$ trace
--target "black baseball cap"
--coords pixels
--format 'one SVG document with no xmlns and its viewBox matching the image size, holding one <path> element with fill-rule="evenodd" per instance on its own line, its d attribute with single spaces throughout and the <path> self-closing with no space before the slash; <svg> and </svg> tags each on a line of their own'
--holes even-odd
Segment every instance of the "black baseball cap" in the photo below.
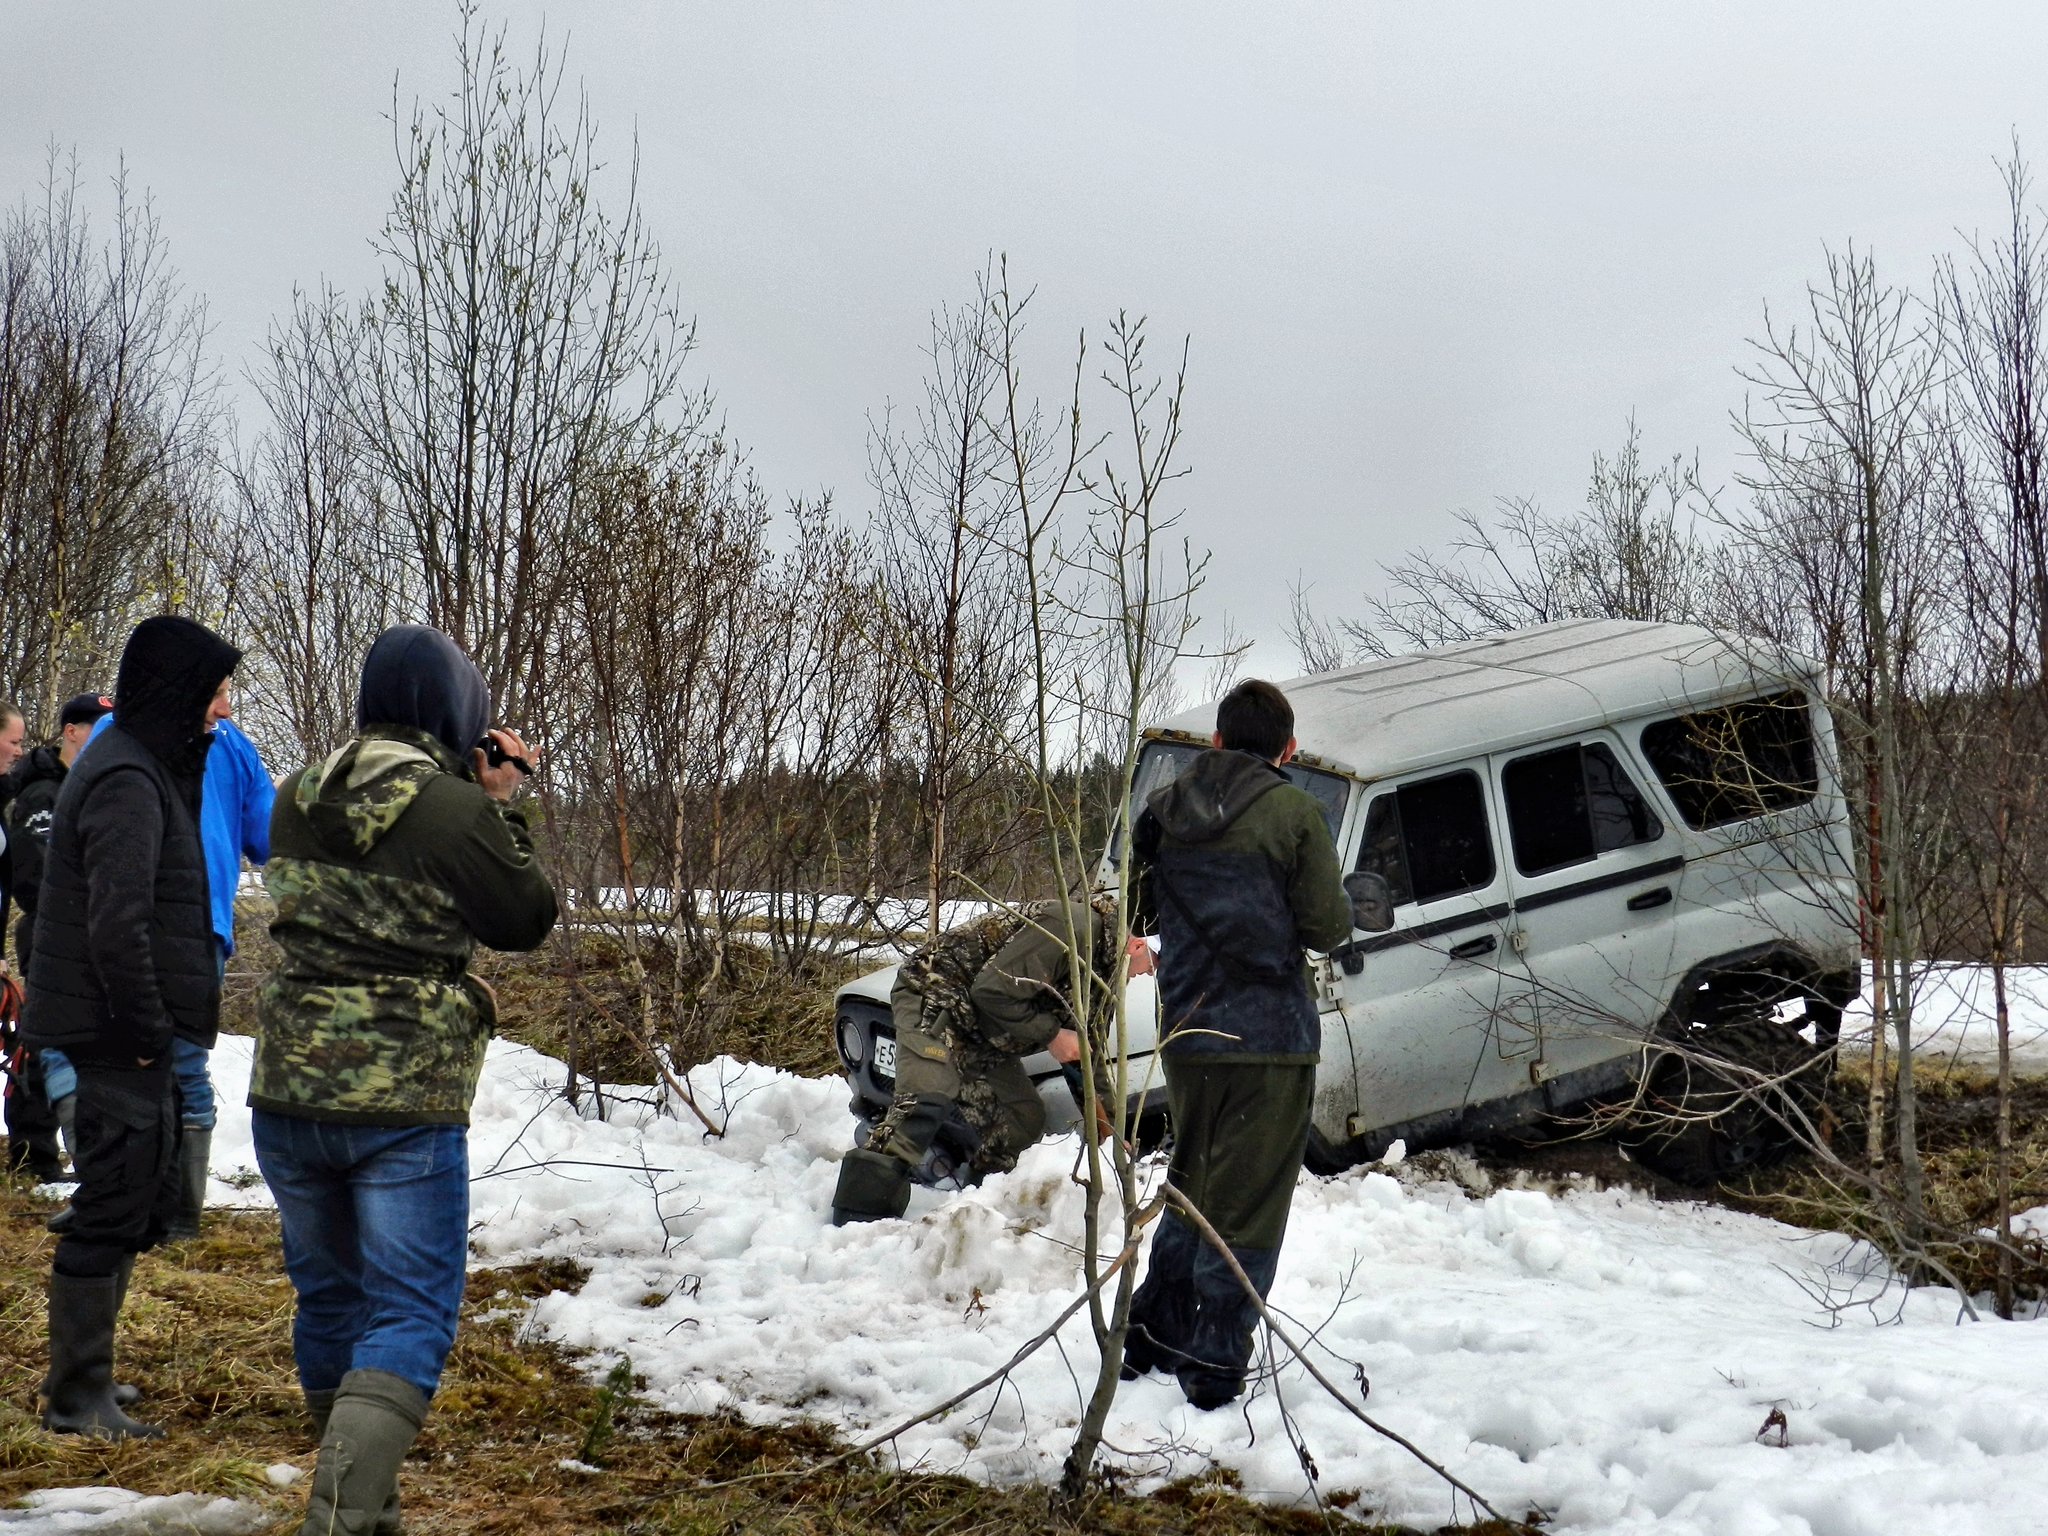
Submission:
<svg viewBox="0 0 2048 1536">
<path fill-rule="evenodd" d="M 59 720 L 60 727 L 95 722 L 100 718 L 114 709 L 112 697 L 87 693 L 75 696 L 65 702 L 60 711 Z"/>
</svg>

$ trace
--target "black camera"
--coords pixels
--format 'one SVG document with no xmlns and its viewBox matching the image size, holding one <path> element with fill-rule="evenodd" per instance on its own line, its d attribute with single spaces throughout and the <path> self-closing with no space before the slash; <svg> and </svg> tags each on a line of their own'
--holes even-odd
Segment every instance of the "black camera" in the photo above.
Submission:
<svg viewBox="0 0 2048 1536">
<path fill-rule="evenodd" d="M 530 762 L 526 757 L 507 752 L 495 734 L 487 734 L 480 746 L 488 766 L 496 768 L 510 763 L 524 776 L 530 777 L 534 771 Z"/>
</svg>

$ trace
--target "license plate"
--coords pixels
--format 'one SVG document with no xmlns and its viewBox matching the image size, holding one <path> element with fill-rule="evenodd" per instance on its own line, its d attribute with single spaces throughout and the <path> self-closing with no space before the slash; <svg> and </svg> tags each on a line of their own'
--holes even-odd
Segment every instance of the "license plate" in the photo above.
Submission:
<svg viewBox="0 0 2048 1536">
<path fill-rule="evenodd" d="M 895 1039 L 877 1034 L 874 1038 L 874 1057 L 873 1066 L 876 1073 L 893 1079 L 896 1074 L 897 1049 Z"/>
</svg>

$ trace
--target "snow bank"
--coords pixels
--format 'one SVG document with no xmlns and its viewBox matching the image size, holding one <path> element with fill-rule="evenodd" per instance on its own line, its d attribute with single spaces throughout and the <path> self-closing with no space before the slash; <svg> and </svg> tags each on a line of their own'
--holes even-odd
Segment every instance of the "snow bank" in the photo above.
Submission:
<svg viewBox="0 0 2048 1536">
<path fill-rule="evenodd" d="M 1324 1373 L 1345 1384 L 1363 1367 L 1372 1411 L 1512 1514 L 1543 1508 L 1556 1532 L 1676 1536 L 1861 1536 L 1937 1530 L 1955 1536 L 2039 1529 L 2048 1468 L 2048 1331 L 2029 1323 L 1963 1323 L 1950 1292 L 1903 1292 L 1869 1249 L 1706 1205 L 1659 1203 L 1629 1192 L 1502 1190 L 1477 1199 L 1411 1165 L 1301 1181 L 1274 1303 L 1322 1339 Z M 842 1229 L 829 1226 L 830 1193 L 852 1129 L 843 1085 L 720 1060 L 691 1074 L 692 1090 L 728 1131 L 721 1140 L 655 1103 L 614 1103 L 609 1121 L 580 1117 L 556 1097 L 559 1064 L 500 1040 L 488 1057 L 472 1135 L 473 1249 L 483 1265 L 568 1256 L 593 1271 L 579 1296 L 556 1292 L 534 1305 L 532 1325 L 566 1344 L 599 1350 L 593 1370 L 628 1352 L 661 1406 L 680 1411 L 734 1410 L 759 1420 L 812 1414 L 858 1434 L 912 1415 L 995 1368 L 1076 1295 L 1081 1208 L 1071 1137 L 1040 1144 L 1013 1174 L 953 1196 L 918 1191 L 908 1220 Z M 1141 1478 L 1229 1465 L 1259 1497 L 1302 1502 L 1310 1486 L 1283 1430 L 1283 1402 L 1330 1490 L 1362 1488 L 1384 1517 L 1430 1527 L 1465 1513 L 1427 1470 L 1353 1421 L 1291 1364 L 1238 1408 L 1200 1415 L 1162 1378 L 1123 1386 L 1106 1437 Z M 1053 1478 L 1076 1419 L 1090 1344 L 1080 1317 L 996 1394 L 901 1438 L 903 1462 L 997 1480 Z M 223 1101 L 212 1194 L 223 1205 L 265 1198 L 220 1180 L 252 1162 L 242 1101 L 250 1041 L 224 1038 L 214 1061 Z M 1784 1448 L 1758 1438 L 1773 1408 L 1788 1425 Z"/>
<path fill-rule="evenodd" d="M 240 1500 L 189 1493 L 153 1497 L 118 1488 L 89 1487 L 46 1491 L 29 1495 L 18 1509 L 0 1509 L 0 1530 L 11 1536 L 67 1536 L 71 1533 L 91 1533 L 95 1536 L 243 1536 L 270 1526 L 276 1519 L 276 1513 Z"/>
<path fill-rule="evenodd" d="M 1916 1055 L 1960 1061 L 1990 1068 L 1996 1064 L 1996 1015 L 1993 981 L 1988 967 L 1940 963 L 1915 971 L 1913 994 Z M 2048 967 L 2008 967 L 2007 980 L 2010 1045 L 2015 1072 L 2024 1075 L 2048 1075 Z M 1867 1052 L 1870 1026 L 1870 998 L 1867 985 L 1863 996 L 1844 1011 L 1843 1050 Z"/>
</svg>

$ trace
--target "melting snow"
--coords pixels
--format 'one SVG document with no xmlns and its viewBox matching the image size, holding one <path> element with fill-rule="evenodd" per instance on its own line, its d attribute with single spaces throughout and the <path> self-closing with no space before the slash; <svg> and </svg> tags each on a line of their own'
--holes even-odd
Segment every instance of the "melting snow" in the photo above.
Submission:
<svg viewBox="0 0 2048 1536">
<path fill-rule="evenodd" d="M 1350 1384 L 1355 1361 L 1371 1382 L 1370 1409 L 1512 1515 L 1541 1507 L 1557 1532 L 1719 1536 L 1863 1536 L 1931 1530 L 1962 1536 L 2039 1528 L 2040 1488 L 2048 1483 L 2048 1332 L 2035 1323 L 1964 1322 L 1949 1291 L 1903 1292 L 1870 1249 L 1703 1204 L 1660 1203 L 1629 1192 L 1498 1190 L 1481 1198 L 1428 1176 L 1441 1158 L 1323 1180 L 1303 1175 L 1273 1303 L 1322 1340 L 1324 1374 Z M 491 1046 L 472 1131 L 473 1246 L 481 1264 L 568 1256 L 593 1271 L 582 1293 L 539 1300 L 528 1325 L 566 1344 L 595 1349 L 594 1373 L 628 1352 L 661 1407 L 697 1413 L 726 1407 L 758 1420 L 812 1414 L 859 1435 L 917 1413 L 996 1367 L 1076 1295 L 1081 1209 L 1072 1137 L 1040 1144 L 1012 1174 L 959 1194 L 916 1193 L 908 1220 L 842 1229 L 828 1225 L 836 1164 L 852 1133 L 844 1085 L 721 1060 L 696 1070 L 690 1084 L 728 1131 L 722 1140 L 656 1103 L 611 1102 L 608 1121 L 580 1117 L 558 1098 L 559 1064 L 503 1040 Z M 1256 1495 L 1301 1503 L 1310 1487 L 1282 1426 L 1283 1402 L 1320 1470 L 1321 1490 L 1361 1489 L 1384 1518 L 1434 1527 L 1455 1513 L 1443 1485 L 1397 1447 L 1373 1437 L 1289 1364 L 1241 1407 L 1201 1415 L 1162 1377 L 1123 1386 L 1106 1437 L 1140 1477 L 1180 1476 L 1213 1461 L 1236 1469 Z M 1071 1433 L 1090 1346 L 1079 1316 L 1004 1389 L 900 1439 L 904 1463 L 998 1480 L 1054 1478 Z M 223 1180 L 253 1163 L 243 1100 L 251 1041 L 224 1037 L 214 1063 L 225 1112 L 213 1146 L 218 1204 L 267 1204 L 266 1192 Z M 1785 1448 L 1758 1438 L 1773 1408 L 1787 1423 Z"/>
</svg>

